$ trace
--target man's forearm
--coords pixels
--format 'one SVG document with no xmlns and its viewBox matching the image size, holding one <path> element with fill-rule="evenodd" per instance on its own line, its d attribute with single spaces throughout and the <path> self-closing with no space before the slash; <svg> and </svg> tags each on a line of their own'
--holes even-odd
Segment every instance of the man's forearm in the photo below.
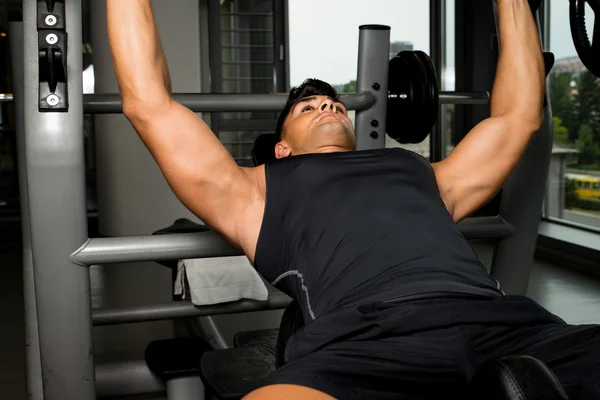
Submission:
<svg viewBox="0 0 600 400">
<path fill-rule="evenodd" d="M 498 6 L 498 19 L 500 52 L 495 81 L 492 93 L 491 104 L 491 116 L 514 116 L 520 119 L 524 123 L 530 122 L 534 124 L 539 124 L 543 118 L 542 111 L 545 83 L 545 70 L 541 46 L 537 26 L 527 0 L 497 0 Z"/>
<path fill-rule="evenodd" d="M 150 108 L 159 107 L 170 100 L 171 86 L 167 64 L 153 16 L 150 0 L 107 0 L 107 12 L 109 41 L 115 72 L 122 96 L 124 109 L 144 107 Z"/>
</svg>

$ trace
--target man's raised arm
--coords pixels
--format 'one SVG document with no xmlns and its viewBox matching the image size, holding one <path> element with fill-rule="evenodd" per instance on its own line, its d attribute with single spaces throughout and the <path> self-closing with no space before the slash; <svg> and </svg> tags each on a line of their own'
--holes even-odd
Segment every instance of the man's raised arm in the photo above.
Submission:
<svg viewBox="0 0 600 400">
<path fill-rule="evenodd" d="M 196 114 L 172 100 L 168 68 L 153 16 L 150 0 L 107 0 L 108 32 L 114 68 L 122 97 L 123 111 L 157 162 L 171 187 L 180 200 L 195 214 L 235 245 L 239 244 L 237 229 L 242 216 L 255 194 L 255 186 L 244 169 L 240 168 L 210 129 Z"/>
<path fill-rule="evenodd" d="M 543 121 L 543 105 L 545 82 L 545 68 L 538 30 L 527 0 L 497 0 L 498 8 L 499 46 L 500 51 L 496 75 L 491 98 L 491 117 L 483 121 L 470 131 L 446 159 L 433 165 L 441 196 L 455 221 L 459 221 L 475 211 L 490 200 L 501 188 L 516 166 L 531 140 L 540 128 Z"/>
</svg>

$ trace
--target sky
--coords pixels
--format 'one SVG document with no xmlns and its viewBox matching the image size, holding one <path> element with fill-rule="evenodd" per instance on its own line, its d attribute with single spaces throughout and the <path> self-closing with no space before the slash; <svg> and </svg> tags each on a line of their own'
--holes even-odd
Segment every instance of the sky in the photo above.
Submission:
<svg viewBox="0 0 600 400">
<path fill-rule="evenodd" d="M 356 79 L 357 71 L 358 41 L 359 26 L 365 24 L 378 24 L 391 26 L 390 41 L 412 41 L 415 50 L 421 50 L 429 54 L 429 0 L 289 0 L 289 20 L 290 84 L 295 87 L 308 77 L 315 77 L 337 85 Z M 550 49 L 558 59 L 577 55 L 571 37 L 569 22 L 569 0 L 549 0 L 551 28 Z M 451 75 L 454 67 L 454 0 L 446 0 L 447 8 L 447 25 L 450 35 L 447 39 L 447 67 Z M 593 13 L 588 7 L 588 31 L 591 35 Z"/>
</svg>

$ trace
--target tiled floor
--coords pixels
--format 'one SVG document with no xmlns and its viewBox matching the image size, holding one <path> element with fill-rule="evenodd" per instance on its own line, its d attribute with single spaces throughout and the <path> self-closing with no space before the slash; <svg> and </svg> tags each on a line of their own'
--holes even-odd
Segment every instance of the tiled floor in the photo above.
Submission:
<svg viewBox="0 0 600 400">
<path fill-rule="evenodd" d="M 4 316 L 0 331 L 0 398 L 8 400 L 25 400 L 24 322 L 20 246 L 3 244 L 0 248 L 0 308 Z M 570 323 L 600 323 L 600 280 L 544 262 L 535 261 L 528 295 Z M 94 303 L 108 305 L 100 299 L 112 299 L 110 306 L 165 301 L 170 297 L 169 289 L 170 275 L 162 267 L 134 267 L 114 268 L 103 271 L 97 270 L 92 274 L 92 293 L 96 295 Z M 169 322 L 95 328 L 95 350 L 97 360 L 112 360 L 142 357 L 144 346 L 150 339 L 171 335 L 171 327 Z M 230 337 L 235 329 L 234 325 L 244 326 L 244 330 L 274 324 L 273 314 L 229 316 L 229 320 L 221 320 L 226 336 Z M 486 249 L 478 249 L 482 260 L 486 259 Z M 140 268 L 146 268 L 143 274 Z"/>
</svg>

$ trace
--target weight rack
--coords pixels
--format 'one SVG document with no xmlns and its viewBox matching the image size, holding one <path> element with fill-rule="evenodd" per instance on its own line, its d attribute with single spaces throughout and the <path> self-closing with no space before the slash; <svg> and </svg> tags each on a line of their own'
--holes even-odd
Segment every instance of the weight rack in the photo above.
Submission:
<svg viewBox="0 0 600 400">
<path fill-rule="evenodd" d="M 23 23 L 13 23 L 10 30 L 15 88 L 13 100 L 9 94 L 3 100 L 15 102 L 20 189 L 22 209 L 28 391 L 42 393 L 45 400 L 95 400 L 98 393 L 117 396 L 125 391 L 115 381 L 139 382 L 153 388 L 164 387 L 143 364 L 123 364 L 119 370 L 109 371 L 95 366 L 92 339 L 92 326 L 227 313 L 234 313 L 286 307 L 288 299 L 276 293 L 265 302 L 245 301 L 220 306 L 196 307 L 189 303 L 177 303 L 113 310 L 91 310 L 89 272 L 85 267 L 94 264 L 223 256 L 239 254 L 213 233 L 89 239 L 87 231 L 83 129 L 83 113 L 120 113 L 121 107 L 118 95 L 82 95 L 82 46 L 81 2 L 74 0 L 23 1 Z M 503 276 L 505 281 L 521 279 L 532 260 L 551 149 L 552 135 L 550 110 L 546 109 L 546 123 L 503 190 L 500 216 L 467 219 L 458 226 L 468 239 L 494 239 L 498 241 L 492 267 L 494 274 Z M 378 25 L 360 26 L 359 40 L 357 93 L 342 96 L 349 108 L 356 110 L 357 150 L 384 147 L 390 27 Z M 196 111 L 280 110 L 286 100 L 286 95 L 263 95 L 179 94 L 174 98 Z M 441 102 L 464 104 L 489 102 L 488 94 L 441 93 Z"/>
</svg>

